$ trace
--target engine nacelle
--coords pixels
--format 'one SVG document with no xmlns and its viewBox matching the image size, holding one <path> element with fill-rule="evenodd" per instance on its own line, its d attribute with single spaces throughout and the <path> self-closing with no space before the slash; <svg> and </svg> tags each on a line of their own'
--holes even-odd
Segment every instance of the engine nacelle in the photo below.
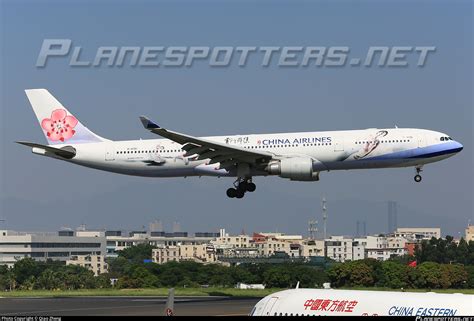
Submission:
<svg viewBox="0 0 474 321">
<path fill-rule="evenodd" d="M 293 158 L 285 158 L 274 162 L 270 162 L 266 168 L 268 173 L 274 175 L 278 175 L 283 178 L 287 178 L 294 181 L 319 181 L 319 171 L 317 170 L 318 164 L 312 159 L 308 157 L 295 157 Z"/>
</svg>

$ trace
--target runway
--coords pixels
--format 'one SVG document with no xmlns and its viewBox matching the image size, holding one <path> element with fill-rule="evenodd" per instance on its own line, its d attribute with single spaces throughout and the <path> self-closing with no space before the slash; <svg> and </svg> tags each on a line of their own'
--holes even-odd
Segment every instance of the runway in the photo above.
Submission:
<svg viewBox="0 0 474 321">
<path fill-rule="evenodd" d="M 94 315 L 98 316 L 102 315 L 119 316 L 163 316 L 166 302 L 166 297 L 64 297 L 62 298 L 0 298 L 0 316 L 30 316 L 34 315 L 51 316 L 90 316 Z M 261 299 L 257 298 L 208 297 L 176 297 L 174 305 L 175 315 L 218 316 L 248 315 L 252 308 Z"/>
</svg>

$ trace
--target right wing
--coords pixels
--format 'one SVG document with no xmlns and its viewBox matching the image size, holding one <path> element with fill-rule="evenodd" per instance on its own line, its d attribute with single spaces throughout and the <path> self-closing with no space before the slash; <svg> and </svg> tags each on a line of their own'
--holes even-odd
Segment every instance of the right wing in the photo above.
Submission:
<svg viewBox="0 0 474 321">
<path fill-rule="evenodd" d="M 141 116 L 140 119 L 144 127 L 153 133 L 169 139 L 184 146 L 181 148 L 186 151 L 185 158 L 194 155 L 198 155 L 197 160 L 211 159 L 210 160 L 209 164 L 220 163 L 220 168 L 230 169 L 230 168 L 238 166 L 239 163 L 245 163 L 254 166 L 265 165 L 273 158 L 273 154 L 263 151 L 251 151 L 244 148 L 213 141 L 184 134 L 172 131 L 162 128 L 144 116 Z"/>
</svg>

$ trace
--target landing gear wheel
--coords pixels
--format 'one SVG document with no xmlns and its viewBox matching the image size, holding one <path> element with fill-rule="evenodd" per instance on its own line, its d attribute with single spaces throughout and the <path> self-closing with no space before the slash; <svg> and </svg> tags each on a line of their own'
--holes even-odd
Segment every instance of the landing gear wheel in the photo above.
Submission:
<svg viewBox="0 0 474 321">
<path fill-rule="evenodd" d="M 228 197 L 233 198 L 243 198 L 246 192 L 253 192 L 256 190 L 256 186 L 252 181 L 251 177 L 247 177 L 243 178 L 242 177 L 238 177 L 234 182 L 233 184 L 234 188 L 229 188 L 226 193 Z"/>
<path fill-rule="evenodd" d="M 237 190 L 234 188 L 231 188 L 227 189 L 226 193 L 229 198 L 235 198 L 237 195 Z"/>
<path fill-rule="evenodd" d="M 415 168 L 416 172 L 416 174 L 414 178 L 415 182 L 419 182 L 423 179 L 422 178 L 420 174 L 421 173 L 423 169 L 421 168 L 423 167 L 421 164 L 420 166 L 416 166 Z"/>
<path fill-rule="evenodd" d="M 245 194 L 245 191 L 241 190 L 242 189 L 237 189 L 236 191 L 236 195 L 235 197 L 239 199 L 243 198 Z"/>
<path fill-rule="evenodd" d="M 249 192 L 254 192 L 256 189 L 256 184 L 252 183 L 252 182 L 248 183 L 247 182 L 246 190 Z"/>
<path fill-rule="evenodd" d="M 248 183 L 244 181 L 242 183 L 241 181 L 238 185 L 237 189 L 243 191 L 245 193 L 248 189 Z"/>
</svg>

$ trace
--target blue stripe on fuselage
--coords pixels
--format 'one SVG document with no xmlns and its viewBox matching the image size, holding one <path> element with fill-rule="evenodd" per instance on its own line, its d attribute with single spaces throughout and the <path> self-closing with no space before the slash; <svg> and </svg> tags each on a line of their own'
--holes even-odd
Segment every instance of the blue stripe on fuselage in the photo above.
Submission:
<svg viewBox="0 0 474 321">
<path fill-rule="evenodd" d="M 382 155 L 373 157 L 366 158 L 365 160 L 382 160 L 403 159 L 424 158 L 428 158 L 450 154 L 457 153 L 463 149 L 462 145 L 456 142 L 450 142 L 446 143 L 434 145 L 401 151 Z"/>
</svg>

